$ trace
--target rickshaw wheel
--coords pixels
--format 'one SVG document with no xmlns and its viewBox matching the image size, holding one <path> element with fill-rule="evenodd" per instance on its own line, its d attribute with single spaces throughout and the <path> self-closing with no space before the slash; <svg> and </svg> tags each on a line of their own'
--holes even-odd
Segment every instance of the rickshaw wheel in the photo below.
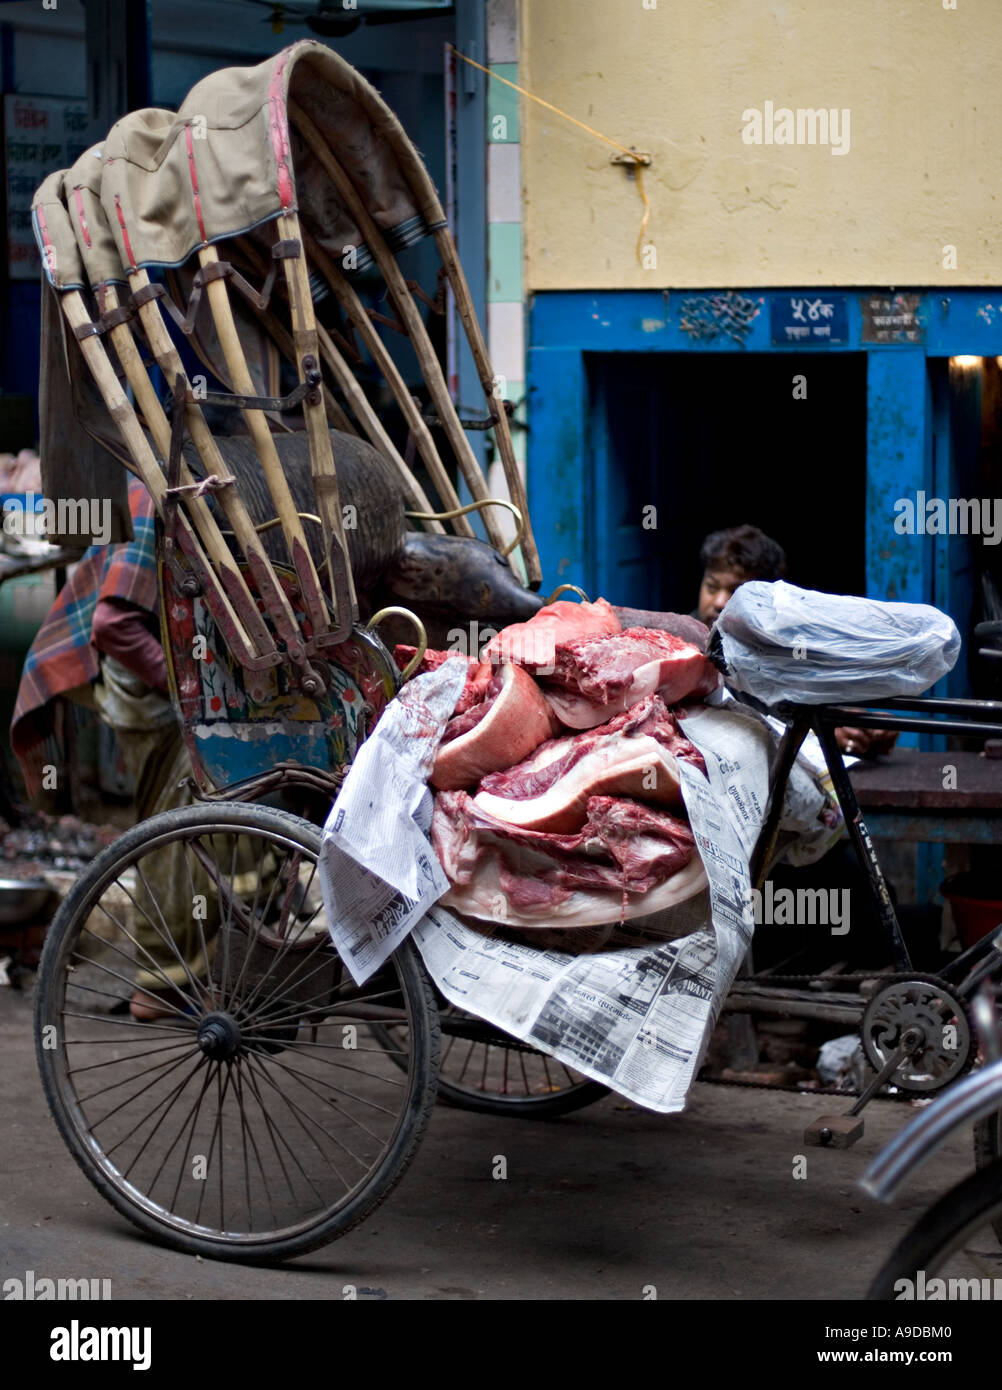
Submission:
<svg viewBox="0 0 1002 1390">
<path fill-rule="evenodd" d="M 609 1094 L 609 1088 L 585 1077 L 558 1060 L 501 1033 L 441 998 L 439 1003 L 443 1040 L 438 1089 L 439 1098 L 460 1109 L 515 1118 L 552 1119 L 594 1104 Z M 391 1056 L 407 1042 L 403 1026 L 373 1024 L 370 1031 Z"/>
<path fill-rule="evenodd" d="M 407 941 L 363 987 L 356 987 L 330 940 L 317 877 L 320 831 L 307 821 L 267 806 L 213 803 L 166 812 L 137 825 L 99 855 L 73 887 L 50 927 L 40 966 L 36 996 L 36 1053 L 46 1096 L 60 1131 L 84 1174 L 117 1210 L 151 1236 L 186 1253 L 248 1263 L 286 1259 L 324 1245 L 359 1223 L 389 1194 L 413 1158 L 434 1105 L 441 1038 L 434 991 L 413 945 Z M 372 1016 L 405 1024 L 392 1056 L 369 1039 Z M 139 1021 L 129 1004 L 138 986 L 145 998 L 161 1016 Z"/>
</svg>

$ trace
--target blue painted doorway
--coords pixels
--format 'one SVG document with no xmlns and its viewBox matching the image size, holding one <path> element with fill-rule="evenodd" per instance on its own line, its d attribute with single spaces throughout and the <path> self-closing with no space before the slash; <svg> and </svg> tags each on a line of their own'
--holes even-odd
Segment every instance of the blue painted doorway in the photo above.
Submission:
<svg viewBox="0 0 1002 1390">
<path fill-rule="evenodd" d="M 594 507 L 592 527 L 597 589 L 620 603 L 686 612 L 694 606 L 700 578 L 699 548 L 708 532 L 748 522 L 759 527 L 785 547 L 789 579 L 806 587 L 861 594 L 866 592 L 866 356 L 862 353 L 812 355 L 792 353 L 716 354 L 587 354 L 585 363 L 589 386 Z"/>
</svg>

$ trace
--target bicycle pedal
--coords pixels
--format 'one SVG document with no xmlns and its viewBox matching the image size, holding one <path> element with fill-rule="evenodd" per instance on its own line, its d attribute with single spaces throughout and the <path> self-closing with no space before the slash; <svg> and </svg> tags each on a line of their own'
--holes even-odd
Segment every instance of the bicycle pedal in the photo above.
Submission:
<svg viewBox="0 0 1002 1390">
<path fill-rule="evenodd" d="M 842 1149 L 849 1148 L 864 1135 L 864 1122 L 861 1117 L 848 1114 L 834 1114 L 820 1116 L 808 1126 L 804 1135 L 804 1142 L 809 1145 Z"/>
</svg>

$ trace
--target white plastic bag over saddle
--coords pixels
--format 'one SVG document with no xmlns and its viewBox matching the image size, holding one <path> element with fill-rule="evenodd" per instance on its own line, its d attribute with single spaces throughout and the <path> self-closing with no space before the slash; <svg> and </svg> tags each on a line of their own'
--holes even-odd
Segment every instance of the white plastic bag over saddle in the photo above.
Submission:
<svg viewBox="0 0 1002 1390">
<path fill-rule="evenodd" d="M 961 636 L 952 620 L 936 608 L 922 604 L 886 602 L 803 589 L 785 582 L 751 581 L 741 585 L 718 620 L 713 632 L 725 660 L 727 685 L 770 706 L 782 703 L 809 704 L 857 702 L 921 694 L 952 669 L 960 652 Z"/>
</svg>

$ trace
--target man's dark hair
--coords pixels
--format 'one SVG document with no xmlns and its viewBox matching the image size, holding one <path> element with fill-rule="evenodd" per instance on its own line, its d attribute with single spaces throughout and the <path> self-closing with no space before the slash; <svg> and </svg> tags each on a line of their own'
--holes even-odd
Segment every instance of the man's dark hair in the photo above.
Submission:
<svg viewBox="0 0 1002 1390">
<path fill-rule="evenodd" d="M 715 532 L 704 538 L 699 555 L 704 573 L 713 569 L 740 573 L 745 579 L 776 580 L 786 574 L 786 558 L 782 547 L 756 527 L 747 524 Z"/>
</svg>

